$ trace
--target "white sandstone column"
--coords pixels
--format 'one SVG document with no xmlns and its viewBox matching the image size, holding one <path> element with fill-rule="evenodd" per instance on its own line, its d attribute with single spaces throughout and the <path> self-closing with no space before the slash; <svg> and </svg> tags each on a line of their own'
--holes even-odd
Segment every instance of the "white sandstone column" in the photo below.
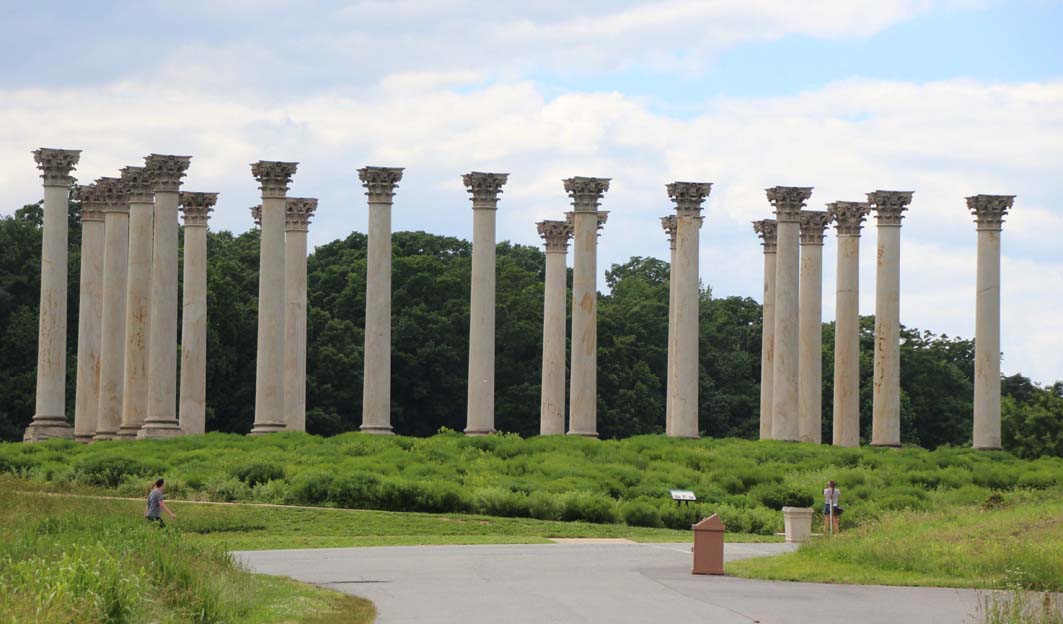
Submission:
<svg viewBox="0 0 1063 624">
<path fill-rule="evenodd" d="M 74 187 L 81 204 L 81 221 L 82 225 L 78 333 L 77 370 L 75 404 L 74 439 L 79 442 L 90 442 L 96 430 L 99 401 L 99 386 L 104 240 L 104 215 L 93 184 L 85 187 Z"/>
<path fill-rule="evenodd" d="M 675 378 L 675 334 L 676 330 L 675 315 L 676 308 L 675 299 L 676 278 L 675 274 L 676 258 L 676 243 L 677 221 L 676 215 L 670 215 L 660 218 L 661 225 L 669 239 L 670 260 L 669 269 L 668 333 L 667 338 L 666 387 L 666 409 L 665 434 L 671 437 L 674 423 L 673 418 L 673 407 L 674 399 L 672 388 Z"/>
<path fill-rule="evenodd" d="M 565 386 L 566 324 L 566 293 L 567 273 L 566 262 L 568 242 L 572 235 L 572 226 L 565 221 L 543 221 L 537 223 L 537 229 L 545 244 L 545 264 L 544 305 L 540 435 L 563 435 L 565 431 Z"/>
<path fill-rule="evenodd" d="M 124 382 L 125 320 L 127 288 L 128 224 L 128 200 L 121 191 L 121 181 L 116 178 L 101 178 L 96 181 L 96 189 L 104 203 L 105 235 L 103 266 L 103 301 L 101 311 L 100 383 L 97 426 L 93 441 L 110 440 L 116 438 L 121 424 Z"/>
<path fill-rule="evenodd" d="M 978 234 L 976 292 L 976 321 L 974 399 L 973 447 L 977 449 L 1001 449 L 1000 296 L 1000 239 L 1004 217 L 1012 207 L 1015 196 L 1001 195 L 975 195 L 966 199 L 969 210 L 975 215 Z"/>
<path fill-rule="evenodd" d="M 860 231 L 865 218 L 870 211 L 870 206 L 865 202 L 842 201 L 828 204 L 828 211 L 835 224 L 838 240 L 836 274 L 836 302 L 832 434 L 832 445 L 858 448 L 860 440 L 860 376 L 859 259 Z"/>
<path fill-rule="evenodd" d="M 666 186 L 669 197 L 675 203 L 677 220 L 675 261 L 673 271 L 675 283 L 674 298 L 675 307 L 674 364 L 675 382 L 667 384 L 673 400 L 671 437 L 697 438 L 699 434 L 699 362 L 698 358 L 699 344 L 700 293 L 699 286 L 699 232 L 702 222 L 701 212 L 703 204 L 711 190 L 711 183 L 689 182 L 673 182 Z"/>
<path fill-rule="evenodd" d="M 822 440 L 822 255 L 825 231 L 830 221 L 828 212 L 803 210 L 800 216 L 799 354 L 799 441 L 820 444 Z"/>
<path fill-rule="evenodd" d="M 43 221 L 36 399 L 35 413 L 24 434 L 24 440 L 30 442 L 56 437 L 71 439 L 74 432 L 66 420 L 65 410 L 67 294 L 67 258 L 69 196 L 73 178 L 69 175 L 79 161 L 80 150 L 41 148 L 32 152 L 43 179 Z"/>
<path fill-rule="evenodd" d="M 361 431 L 376 434 L 392 434 L 390 414 L 391 356 L 391 214 L 395 188 L 402 177 L 403 168 L 365 167 L 357 171 L 367 194 L 369 211 L 367 262 L 363 397 L 363 410 Z"/>
<path fill-rule="evenodd" d="M 154 198 L 153 183 L 145 167 L 124 167 L 122 171 L 122 179 L 127 191 L 129 208 L 129 244 L 128 251 L 125 322 L 124 388 L 123 392 L 122 421 L 117 437 L 131 439 L 137 437 L 148 413 L 148 378 L 153 257 L 154 219 Z"/>
<path fill-rule="evenodd" d="M 811 187 L 777 187 L 767 189 L 767 196 L 775 210 L 777 225 L 776 292 L 775 300 L 772 409 L 772 437 L 777 440 L 795 441 L 799 439 L 798 408 L 798 373 L 799 259 L 799 215 L 812 191 Z"/>
<path fill-rule="evenodd" d="M 284 393 L 286 428 L 290 430 L 306 431 L 306 354 L 307 314 L 307 240 L 309 223 L 317 207 L 318 200 L 314 198 L 289 198 L 287 202 L 285 228 L 285 289 L 286 305 L 285 312 Z"/>
<path fill-rule="evenodd" d="M 286 207 L 286 193 L 299 164 L 294 162 L 259 161 L 251 165 L 252 174 L 260 184 L 262 201 L 260 212 L 261 221 L 258 328 L 257 340 L 255 418 L 251 434 L 256 435 L 281 431 L 286 427 L 284 408 L 284 351 L 285 313 L 284 226 Z"/>
<path fill-rule="evenodd" d="M 148 347 L 148 412 L 137 437 L 146 438 L 161 438 L 181 435 L 181 430 L 177 419 L 178 261 L 178 209 L 180 184 L 190 163 L 190 156 L 182 156 L 152 154 L 145 158 L 147 174 L 150 178 L 155 196 L 153 231 L 151 302 Z"/>
<path fill-rule="evenodd" d="M 218 193 L 180 192 L 180 202 L 184 223 L 182 314 L 181 339 L 181 359 L 179 401 L 179 425 L 183 434 L 192 435 L 205 433 L 206 363 L 207 335 L 207 241 L 209 216 L 217 200 Z"/>
<path fill-rule="evenodd" d="M 866 194 L 877 218 L 877 243 L 876 300 L 873 384 L 872 446 L 899 447 L 901 442 L 900 421 L 900 368 L 899 345 L 900 314 L 899 301 L 900 273 L 900 230 L 903 213 L 912 200 L 913 192 L 879 191 Z"/>
<path fill-rule="evenodd" d="M 602 195 L 609 189 L 609 178 L 574 177 L 564 180 L 564 188 L 573 200 L 573 286 L 570 383 L 569 435 L 597 437 L 596 415 L 597 329 L 597 242 L 598 230 L 605 222 L 608 213 L 597 210 Z"/>
<path fill-rule="evenodd" d="M 762 240 L 764 259 L 764 279 L 762 313 L 762 338 L 760 400 L 760 439 L 772 439 L 772 402 L 774 359 L 774 333 L 777 250 L 777 222 L 772 219 L 753 221 L 754 230 Z"/>
</svg>

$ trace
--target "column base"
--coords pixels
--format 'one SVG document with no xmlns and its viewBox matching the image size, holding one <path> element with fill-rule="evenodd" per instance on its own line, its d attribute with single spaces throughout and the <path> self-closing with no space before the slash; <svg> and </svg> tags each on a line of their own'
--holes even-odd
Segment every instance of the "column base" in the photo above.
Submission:
<svg viewBox="0 0 1063 624">
<path fill-rule="evenodd" d="M 467 436 L 482 436 L 497 433 L 496 429 L 472 429 L 466 428 L 463 433 Z"/>
<path fill-rule="evenodd" d="M 672 433 L 670 434 L 666 434 L 666 437 L 672 438 L 683 439 L 698 439 L 701 437 L 696 434 L 682 434 Z"/>
<path fill-rule="evenodd" d="M 588 432 L 583 432 L 572 430 L 567 433 L 567 435 L 574 436 L 593 438 L 597 439 L 599 437 L 597 432 L 592 431 Z"/>
<path fill-rule="evenodd" d="M 136 435 L 136 439 L 162 439 L 176 437 L 184 434 L 176 422 L 158 422 L 152 423 L 146 422 L 143 428 L 138 431 Z"/>
<path fill-rule="evenodd" d="M 902 445 L 898 443 L 887 443 L 873 442 L 869 445 L 872 447 L 883 448 L 901 448 Z"/>
<path fill-rule="evenodd" d="M 360 432 L 372 435 L 394 435 L 391 425 L 385 425 L 381 426 L 377 425 L 362 425 L 359 429 Z"/>
<path fill-rule="evenodd" d="M 23 440 L 25 442 L 37 442 L 55 438 L 72 440 L 74 437 L 73 427 L 66 422 L 62 417 L 35 417 L 29 426 L 25 429 Z"/>
<path fill-rule="evenodd" d="M 119 429 L 116 437 L 119 439 L 136 439 L 139 437 L 139 433 L 142 427 L 141 425 L 131 426 L 133 425 L 122 425 Z"/>
<path fill-rule="evenodd" d="M 113 440 L 117 438 L 117 431 L 97 431 L 93 438 L 92 437 L 93 442 L 106 441 Z"/>
<path fill-rule="evenodd" d="M 984 446 L 978 445 L 973 445 L 972 448 L 976 450 L 983 450 L 988 451 L 999 450 L 1003 450 L 1001 445 L 996 445 Z"/>
<path fill-rule="evenodd" d="M 262 423 L 255 423 L 249 434 L 255 436 L 279 432 L 285 430 L 285 423 L 279 423 L 266 422 Z"/>
<path fill-rule="evenodd" d="M 88 443 L 92 442 L 94 434 L 90 433 L 86 434 L 79 434 L 75 433 L 74 438 L 75 442 L 80 443 Z"/>
</svg>

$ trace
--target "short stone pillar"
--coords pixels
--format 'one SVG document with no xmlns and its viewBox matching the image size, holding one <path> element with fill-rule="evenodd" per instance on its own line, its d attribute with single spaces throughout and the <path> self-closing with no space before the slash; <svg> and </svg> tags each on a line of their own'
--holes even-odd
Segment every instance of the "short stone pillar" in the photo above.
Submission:
<svg viewBox="0 0 1063 624">
<path fill-rule="evenodd" d="M 96 430 L 99 401 L 99 389 L 104 240 L 104 217 L 101 203 L 96 195 L 94 184 L 83 187 L 75 187 L 75 195 L 81 205 L 81 252 L 78 331 L 77 370 L 75 400 L 74 439 L 79 442 L 90 442 Z"/>
<path fill-rule="evenodd" d="M 540 435 L 561 435 L 565 433 L 565 386 L 566 324 L 566 289 L 567 277 L 566 262 L 568 242 L 572 235 L 572 226 L 565 221 L 538 221 L 537 229 L 545 244 L 545 274 L 540 428 Z"/>
<path fill-rule="evenodd" d="M 977 449 L 1001 449 L 1000 300 L 1001 262 L 1000 239 L 1004 217 L 1012 207 L 1015 195 L 976 195 L 965 199 L 968 207 L 976 219 L 978 235 L 976 289 L 976 306 L 973 447 Z"/>
<path fill-rule="evenodd" d="M 24 441 L 33 442 L 55 437 L 71 439 L 74 433 L 65 416 L 66 362 L 68 217 L 70 189 L 74 181 L 70 174 L 79 161 L 80 150 L 41 148 L 32 152 L 43 179 L 43 219 L 37 373 L 35 413 L 24 435 Z"/>
<path fill-rule="evenodd" d="M 784 534 L 786 543 L 801 543 L 806 541 L 812 536 L 811 525 L 813 514 L 813 508 L 783 507 L 782 512 L 784 516 Z"/>
<path fill-rule="evenodd" d="M 673 395 L 671 387 L 675 379 L 675 334 L 676 330 L 675 315 L 676 308 L 675 299 L 676 275 L 675 277 L 677 216 L 673 214 L 660 218 L 661 225 L 667 236 L 669 241 L 670 258 L 669 263 L 669 291 L 666 378 L 666 395 L 665 432 L 667 436 L 672 436 L 673 420 Z"/>
<path fill-rule="evenodd" d="M 498 197 L 509 175 L 505 173 L 471 172 L 463 176 L 463 182 L 471 195 L 474 219 L 471 272 L 470 319 L 466 435 L 484 435 L 494 432 L 495 362 L 495 295 L 496 291 L 495 234 Z"/>
<path fill-rule="evenodd" d="M 149 323 L 148 366 L 148 411 L 144 422 L 137 436 L 143 438 L 164 438 L 179 435 L 181 431 L 177 418 L 178 266 L 178 209 L 180 184 L 190 163 L 191 156 L 151 154 L 145 158 L 145 165 L 155 196 L 153 232 L 151 299 L 151 315 Z"/>
<path fill-rule="evenodd" d="M 776 293 L 775 300 L 772 409 L 772 437 L 777 440 L 795 441 L 799 439 L 798 412 L 798 369 L 799 267 L 799 216 L 812 192 L 812 187 L 786 187 L 778 186 L 766 190 L 768 199 L 775 210 L 777 225 Z"/>
<path fill-rule="evenodd" d="M 403 169 L 387 167 L 366 167 L 357 170 L 368 199 L 368 233 L 366 299 L 362 422 L 359 430 L 373 434 L 392 434 L 390 414 L 391 353 L 391 214 L 395 188 L 402 179 Z"/>
<path fill-rule="evenodd" d="M 830 221 L 830 215 L 824 211 L 803 210 L 800 214 L 799 228 L 800 234 L 799 335 L 799 441 L 820 444 L 822 440 L 822 254 L 825 231 Z"/>
<path fill-rule="evenodd" d="M 764 258 L 764 274 L 762 308 L 762 336 L 760 394 L 760 439 L 772 439 L 772 404 L 774 352 L 775 307 L 777 242 L 777 222 L 772 219 L 753 221 L 754 232 L 761 238 Z"/>
<path fill-rule="evenodd" d="M 285 285 L 285 266 L 284 226 L 287 203 L 286 194 L 298 164 L 294 162 L 259 161 L 250 165 L 252 174 L 258 182 L 262 200 L 260 212 L 261 221 L 258 326 L 257 340 L 255 417 L 251 435 L 257 435 L 285 430 L 284 401 L 284 379 Z"/>
<path fill-rule="evenodd" d="M 116 178 L 99 178 L 96 182 L 96 189 L 104 203 L 105 235 L 103 266 L 103 301 L 101 311 L 101 336 L 99 401 L 97 426 L 93 441 L 110 440 L 116 438 L 121 424 L 124 386 L 125 323 L 126 315 L 128 238 L 129 226 L 127 198 L 120 187 L 121 181 Z"/>
<path fill-rule="evenodd" d="M 609 187 L 609 178 L 573 177 L 563 181 L 565 190 L 571 197 L 574 210 L 572 214 L 574 250 L 570 383 L 569 435 L 597 437 L 596 415 L 597 345 L 597 244 L 598 230 L 605 222 L 608 213 L 598 210 L 600 200 Z"/>
<path fill-rule="evenodd" d="M 217 201 L 218 193 L 190 192 L 180 192 L 180 205 L 184 220 L 183 277 L 180 386 L 179 393 L 179 427 L 185 435 L 205 434 L 205 420 L 207 328 L 207 244 L 209 215 Z"/>
<path fill-rule="evenodd" d="M 145 167 L 128 166 L 122 169 L 122 181 L 126 188 L 129 210 L 129 228 L 125 320 L 124 386 L 123 391 L 122 422 L 118 432 L 118 438 L 135 439 L 148 415 L 148 380 L 154 235 L 154 194 L 152 180 Z"/>
<path fill-rule="evenodd" d="M 288 430 L 306 431 L 306 372 L 307 320 L 307 240 L 309 224 L 319 202 L 316 198 L 289 198 L 287 202 L 285 226 L 285 292 L 286 302 L 285 315 L 284 394 L 286 426 Z"/>
<path fill-rule="evenodd" d="M 876 299 L 873 384 L 872 446 L 899 447 L 901 443 L 900 420 L 900 367 L 899 344 L 900 314 L 899 298 L 900 280 L 900 230 L 903 214 L 912 200 L 913 192 L 880 190 L 867 194 L 868 202 L 876 213 L 878 242 L 877 249 Z"/>
<path fill-rule="evenodd" d="M 860 377 L 859 256 L 860 234 L 863 223 L 871 207 L 865 202 L 840 201 L 828 204 L 828 212 L 835 224 L 838 241 L 836 276 L 836 309 L 834 363 L 832 443 L 837 446 L 858 447 L 860 438 Z"/>
<path fill-rule="evenodd" d="M 674 437 L 697 438 L 699 434 L 699 405 L 698 400 L 699 378 L 699 327 L 700 305 L 699 276 L 699 233 L 702 222 L 701 209 L 711 190 L 711 183 L 691 182 L 672 182 L 666 188 L 669 196 L 675 205 L 677 219 L 674 273 L 675 282 L 674 299 L 675 306 L 674 363 L 675 383 L 668 383 L 669 397 L 672 401 L 672 427 L 669 435 Z"/>
</svg>

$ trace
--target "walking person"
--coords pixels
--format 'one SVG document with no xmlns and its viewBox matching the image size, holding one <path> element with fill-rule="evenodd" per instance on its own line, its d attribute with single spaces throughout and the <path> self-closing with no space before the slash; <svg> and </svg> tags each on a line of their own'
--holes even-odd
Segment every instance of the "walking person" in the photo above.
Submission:
<svg viewBox="0 0 1063 624">
<path fill-rule="evenodd" d="M 823 513 L 824 517 L 824 534 L 836 534 L 840 532 L 839 518 L 843 510 L 839 505 L 839 498 L 840 490 L 836 485 L 835 480 L 830 480 L 827 486 L 823 491 L 825 500 Z"/>
<path fill-rule="evenodd" d="M 169 509 L 165 502 L 164 487 L 164 480 L 160 478 L 155 483 L 147 498 L 145 517 L 149 522 L 157 522 L 161 528 L 165 527 L 160 511 L 165 511 L 172 519 L 176 519 L 176 515 Z"/>
</svg>

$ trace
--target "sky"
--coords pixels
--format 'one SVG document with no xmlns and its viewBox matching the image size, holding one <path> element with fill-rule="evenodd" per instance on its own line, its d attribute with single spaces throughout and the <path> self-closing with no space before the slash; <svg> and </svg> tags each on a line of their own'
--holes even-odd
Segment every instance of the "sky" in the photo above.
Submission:
<svg viewBox="0 0 1063 624">
<path fill-rule="evenodd" d="M 314 246 L 366 229 L 367 207 L 355 170 L 366 165 L 406 167 L 393 209 L 393 227 L 471 238 L 472 208 L 459 176 L 473 170 L 511 173 L 498 209 L 498 239 L 538 246 L 535 221 L 559 218 L 569 207 L 561 179 L 578 175 L 613 178 L 601 208 L 612 212 L 598 243 L 600 269 L 638 255 L 668 259 L 668 243 L 657 219 L 673 211 L 664 184 L 676 180 L 713 182 L 701 232 L 700 275 L 716 296 L 762 297 L 762 255 L 750 221 L 772 216 L 763 188 L 777 185 L 814 186 L 810 210 L 880 189 L 916 191 L 901 231 L 901 323 L 950 336 L 974 337 L 976 230 L 963 198 L 980 193 L 1018 195 L 1002 232 L 1002 370 L 1050 383 L 1063 376 L 1063 133 L 1063 4 L 1045 0 L 724 0 L 475 2 L 467 0 L 330 2 L 326 1 L 221 0 L 82 2 L 0 2 L 0 215 L 41 198 L 40 182 L 30 151 L 41 146 L 83 150 L 76 176 L 83 184 L 138 163 L 150 152 L 193 155 L 184 190 L 221 192 L 211 227 L 241 232 L 253 226 L 248 208 L 260 201 L 249 163 L 259 160 L 299 161 L 290 194 L 321 200 L 309 237 Z M 861 314 L 874 313 L 874 220 L 864 230 L 861 249 Z M 833 320 L 836 248 L 830 235 L 824 250 L 824 319 Z"/>
</svg>

